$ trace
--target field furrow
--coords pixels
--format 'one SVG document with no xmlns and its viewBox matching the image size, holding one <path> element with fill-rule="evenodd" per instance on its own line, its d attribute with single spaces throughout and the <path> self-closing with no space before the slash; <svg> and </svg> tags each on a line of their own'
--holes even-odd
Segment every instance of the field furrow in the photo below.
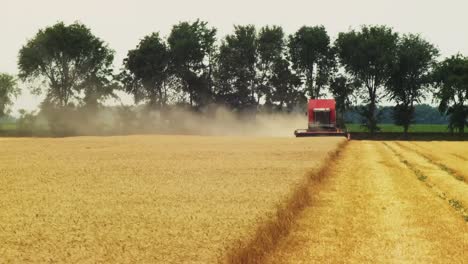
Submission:
<svg viewBox="0 0 468 264">
<path fill-rule="evenodd" d="M 432 163 L 422 156 L 415 152 L 401 147 L 396 142 L 389 142 L 388 145 L 407 165 L 411 169 L 416 173 L 419 180 L 426 183 L 427 186 L 435 191 L 439 197 L 445 200 L 457 210 L 464 218 L 468 220 L 468 184 L 454 178 L 452 174 L 442 169 L 437 165 Z"/>
<path fill-rule="evenodd" d="M 437 142 L 423 142 L 425 143 L 417 142 L 406 142 L 402 141 L 397 143 L 399 146 L 411 151 L 413 151 L 427 159 L 430 162 L 436 165 L 441 169 L 449 173 L 458 180 L 463 181 L 466 183 L 468 182 L 468 161 L 462 154 L 458 154 L 451 146 L 453 146 L 453 142 L 444 142 L 445 146 L 440 145 L 440 147 L 437 147 Z M 463 145 L 468 148 L 468 145 L 461 143 L 457 143 L 458 146 Z M 436 144 L 435 148 L 433 144 Z"/>
<path fill-rule="evenodd" d="M 342 157 L 333 164 L 327 179 L 313 194 L 311 204 L 298 218 L 288 237 L 281 241 L 277 250 L 269 256 L 267 263 L 402 263 L 406 262 L 417 263 L 462 263 L 466 258 L 466 249 L 468 245 L 467 224 L 452 209 L 446 202 L 433 194 L 404 163 L 380 142 L 351 142 L 342 153 Z"/>
</svg>

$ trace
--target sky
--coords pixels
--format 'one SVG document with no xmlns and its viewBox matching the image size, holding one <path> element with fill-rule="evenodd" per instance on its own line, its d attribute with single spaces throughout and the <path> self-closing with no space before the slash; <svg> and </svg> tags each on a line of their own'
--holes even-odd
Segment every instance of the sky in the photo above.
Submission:
<svg viewBox="0 0 468 264">
<path fill-rule="evenodd" d="M 118 70 L 128 50 L 134 48 L 142 37 L 152 32 L 159 31 L 163 36 L 167 36 L 172 26 L 181 21 L 192 21 L 200 18 L 218 29 L 218 39 L 232 32 L 234 24 L 252 24 L 260 27 L 266 25 L 281 25 L 288 35 L 304 25 L 324 25 L 334 41 L 338 33 L 352 29 L 357 29 L 362 25 L 384 24 L 401 33 L 417 33 L 436 45 L 440 50 L 441 58 L 458 53 L 468 55 L 468 1 L 464 0 L 292 0 L 168 0 L 79 0 L 0 0 L 0 72 L 17 74 L 17 55 L 21 47 L 40 29 L 60 21 L 71 23 L 78 21 L 87 25 L 95 35 L 107 42 L 116 53 L 114 65 Z M 13 113 L 17 113 L 18 109 L 34 110 L 42 100 L 41 96 L 31 95 L 22 84 L 23 92 L 13 107 Z M 131 103 L 130 96 L 123 96 L 123 103 Z"/>
</svg>

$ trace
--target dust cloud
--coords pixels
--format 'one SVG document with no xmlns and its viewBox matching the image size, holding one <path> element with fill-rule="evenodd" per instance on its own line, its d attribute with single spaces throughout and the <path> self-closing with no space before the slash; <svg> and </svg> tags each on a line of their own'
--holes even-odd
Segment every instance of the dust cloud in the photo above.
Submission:
<svg viewBox="0 0 468 264">
<path fill-rule="evenodd" d="M 113 135 L 146 134 L 194 135 L 217 136 L 255 136 L 278 137 L 293 137 L 295 129 L 307 127 L 307 117 L 299 112 L 291 113 L 276 112 L 272 113 L 238 113 L 221 106 L 216 106 L 204 111 L 192 111 L 175 107 L 161 111 L 149 111 L 145 108 L 125 107 L 103 108 L 94 112 L 75 111 L 60 111 L 48 116 L 39 116 L 36 121 L 34 127 L 40 127 L 39 131 L 49 131 L 54 135 L 67 136 L 74 135 Z"/>
<path fill-rule="evenodd" d="M 237 114 L 219 106 L 212 114 L 207 115 L 203 115 L 196 113 L 184 111 L 176 111 L 171 114 L 171 118 L 169 122 L 170 133 L 175 134 L 179 133 L 186 134 L 192 134 L 218 136 L 258 136 L 287 137 L 292 136 L 295 129 L 307 127 L 307 117 L 297 113 L 266 113 L 244 114 Z"/>
</svg>

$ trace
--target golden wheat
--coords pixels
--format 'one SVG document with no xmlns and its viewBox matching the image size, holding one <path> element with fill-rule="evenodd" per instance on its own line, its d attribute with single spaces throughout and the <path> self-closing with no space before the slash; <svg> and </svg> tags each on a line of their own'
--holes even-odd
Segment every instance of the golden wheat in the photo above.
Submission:
<svg viewBox="0 0 468 264">
<path fill-rule="evenodd" d="M 0 141 L 0 254 L 2 261 L 42 263 L 46 262 L 87 263 L 105 262 L 142 263 L 208 263 L 217 261 L 238 242 L 251 239 L 257 228 L 274 214 L 278 205 L 289 198 L 293 189 L 303 183 L 306 173 L 321 166 L 328 153 L 334 150 L 343 139 L 315 139 L 234 137 L 156 136 L 130 136 L 126 137 L 85 137 L 54 139 L 8 139 Z"/>
<path fill-rule="evenodd" d="M 403 146 L 415 151 L 424 156 L 445 170 L 451 173 L 453 176 L 462 181 L 468 182 L 468 142 L 445 142 L 434 142 L 400 142 Z"/>
<path fill-rule="evenodd" d="M 449 176 L 432 164 L 410 151 L 405 150 L 393 142 L 363 141 L 351 141 L 336 160 L 330 166 L 326 180 L 317 186 L 313 186 L 311 194 L 311 203 L 297 218 L 288 235 L 278 243 L 276 250 L 267 256 L 265 263 L 439 263 L 465 263 L 468 244 L 467 222 L 453 209 L 448 197 L 442 199 L 434 189 L 441 188 L 449 195 L 456 195 L 464 187 L 465 193 L 461 195 L 467 198 L 466 184 Z M 427 177 L 423 182 L 414 171 L 424 173 Z"/>
</svg>

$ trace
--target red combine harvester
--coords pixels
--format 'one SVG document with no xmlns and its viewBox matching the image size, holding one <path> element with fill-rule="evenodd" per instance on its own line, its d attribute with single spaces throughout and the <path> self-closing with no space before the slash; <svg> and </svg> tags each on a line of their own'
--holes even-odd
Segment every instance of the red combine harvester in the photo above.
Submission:
<svg viewBox="0 0 468 264">
<path fill-rule="evenodd" d="M 323 136 L 344 136 L 350 139 L 350 134 L 338 127 L 336 121 L 336 104 L 334 99 L 310 99 L 308 105 L 308 129 L 297 129 L 294 133 L 296 137 Z"/>
</svg>

